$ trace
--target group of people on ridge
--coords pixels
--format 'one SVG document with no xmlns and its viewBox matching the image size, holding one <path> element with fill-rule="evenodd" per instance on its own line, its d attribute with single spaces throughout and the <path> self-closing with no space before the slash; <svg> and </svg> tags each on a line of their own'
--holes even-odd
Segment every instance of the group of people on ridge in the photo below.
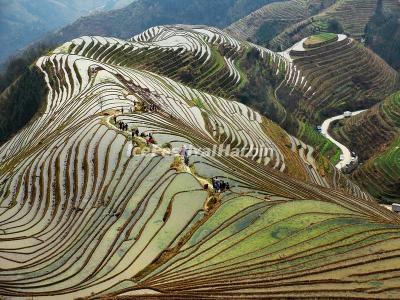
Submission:
<svg viewBox="0 0 400 300">
<path fill-rule="evenodd" d="M 147 136 L 144 132 L 143 134 L 142 132 L 141 137 L 145 139 L 146 141 L 147 146 L 148 146 L 155 143 L 155 141 L 151 133 L 150 132 Z"/>
<path fill-rule="evenodd" d="M 137 127 L 136 129 L 132 129 L 132 140 L 135 136 L 138 137 L 139 137 L 139 133 L 140 133 Z"/>
<path fill-rule="evenodd" d="M 154 144 L 155 142 L 154 137 L 153 139 L 152 133 L 147 134 L 144 132 L 140 133 L 138 129 L 136 128 L 134 131 L 132 128 L 132 140 L 136 135 L 136 137 L 140 137 L 139 136 L 144 139 L 145 139 L 147 145 Z"/>
<path fill-rule="evenodd" d="M 117 127 L 118 124 L 119 129 L 123 131 L 128 131 L 128 124 L 125 123 L 121 121 L 117 122 L 117 118 L 114 114 L 113 119 L 114 123 Z"/>
<path fill-rule="evenodd" d="M 148 108 L 145 104 L 144 109 L 144 111 L 148 111 L 147 110 L 156 112 L 157 111 L 160 109 L 158 105 L 156 104 L 150 104 Z"/>
<path fill-rule="evenodd" d="M 133 113 L 137 110 L 140 109 L 145 112 L 149 111 L 153 111 L 156 112 L 161 109 L 160 108 L 158 104 L 150 104 L 148 105 L 144 104 L 144 105 L 140 107 L 140 104 L 135 102 L 134 100 L 133 104 L 134 105 L 127 108 L 129 109 L 127 109 L 129 113 Z M 121 113 L 124 114 L 125 109 L 123 108 L 125 107 L 121 106 Z M 139 108 L 137 105 L 139 104 Z"/>
<path fill-rule="evenodd" d="M 121 121 L 117 123 L 119 124 L 119 129 L 123 131 L 128 131 L 128 124 L 125 123 Z"/>
<path fill-rule="evenodd" d="M 212 184 L 215 191 L 215 192 L 222 193 L 230 189 L 230 185 L 229 182 L 226 182 L 222 180 L 219 180 L 215 177 L 213 177 L 212 180 Z"/>
</svg>

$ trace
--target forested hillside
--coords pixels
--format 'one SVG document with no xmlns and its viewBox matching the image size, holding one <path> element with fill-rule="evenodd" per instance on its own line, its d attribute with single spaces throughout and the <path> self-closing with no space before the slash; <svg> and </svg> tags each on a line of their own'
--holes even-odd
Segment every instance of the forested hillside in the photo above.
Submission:
<svg viewBox="0 0 400 300">
<path fill-rule="evenodd" d="M 379 1 L 375 14 L 366 27 L 366 44 L 376 53 L 384 59 L 397 70 L 400 71 L 400 2 L 399 4 L 399 8 L 385 11 L 383 8 L 382 0 Z"/>
<path fill-rule="evenodd" d="M 0 94 L 0 145 L 7 141 L 9 137 L 27 124 L 36 113 L 38 113 L 40 107 L 45 104 L 46 89 L 44 75 L 35 67 L 32 67 L 27 70 L 14 82 Z"/>
</svg>

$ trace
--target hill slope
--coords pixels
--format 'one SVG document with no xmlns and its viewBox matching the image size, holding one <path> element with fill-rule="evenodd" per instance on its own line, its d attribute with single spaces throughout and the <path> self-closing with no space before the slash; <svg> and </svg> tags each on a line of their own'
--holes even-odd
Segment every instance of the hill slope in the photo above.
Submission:
<svg viewBox="0 0 400 300">
<path fill-rule="evenodd" d="M 76 37 L 86 35 L 95 35 L 112 36 L 120 38 L 128 38 L 145 30 L 150 27 L 159 25 L 172 24 L 203 24 L 211 26 L 224 27 L 228 25 L 249 13 L 270 2 L 275 0 L 225 0 L 221 1 L 203 0 L 186 1 L 184 0 L 139 0 L 122 9 L 108 12 L 82 18 L 69 26 L 50 36 L 46 40 L 53 44 L 63 43 Z"/>
<path fill-rule="evenodd" d="M 328 7 L 334 3 L 334 0 L 317 1 L 311 0 L 292 0 L 288 1 L 283 1 L 270 4 L 264 6 L 232 24 L 225 29 L 226 32 L 238 38 L 245 40 L 250 40 L 258 44 L 263 44 L 268 45 L 268 42 L 286 28 L 292 25 L 302 21 Z"/>
<path fill-rule="evenodd" d="M 400 93 L 397 92 L 372 108 L 361 114 L 339 123 L 333 132 L 338 139 L 355 150 L 364 164 L 351 176 L 361 185 L 372 194 L 383 201 L 392 202 L 400 202 L 400 168 L 399 162 L 400 157 L 399 146 L 400 124 Z"/>
<path fill-rule="evenodd" d="M 388 96 L 397 89 L 399 79 L 398 74 L 379 57 L 356 41 L 344 35 L 326 35 L 333 39 L 324 40 L 324 34 L 304 39 L 283 53 L 289 56 L 295 69 L 303 76 L 303 81 L 307 82 L 300 91 L 304 95 L 298 103 L 286 103 L 288 107 L 293 106 L 296 112 L 309 120 L 320 122 L 326 117 L 336 115 L 346 110 L 354 111 L 363 108 L 367 108 L 381 101 L 382 97 Z M 310 43 L 313 39 L 316 43 Z"/>
<path fill-rule="evenodd" d="M 268 4 L 234 23 L 226 28 L 227 32 L 241 39 L 247 39 L 266 46 L 273 50 L 284 50 L 308 36 L 322 32 L 328 32 L 343 33 L 359 41 L 365 41 L 367 46 L 371 48 L 398 71 L 399 67 L 398 63 L 399 59 L 399 46 L 395 37 L 399 34 L 400 3 L 396 0 L 374 0 L 362 1 L 358 0 L 332 1 L 293 0 Z"/>
<path fill-rule="evenodd" d="M 365 30 L 368 24 L 372 19 L 376 11 L 379 7 L 379 0 L 369 0 L 365 1 L 357 0 L 347 0 L 343 1 L 338 1 L 333 5 L 320 13 L 289 27 L 274 38 L 268 43 L 273 49 L 282 45 L 288 47 L 294 43 L 312 34 L 329 31 L 330 23 L 333 21 L 339 33 L 344 33 L 360 41 L 365 37 Z M 382 11 L 386 13 L 393 13 L 398 16 L 400 12 L 400 5 L 397 0 L 386 0 L 382 2 Z"/>
<path fill-rule="evenodd" d="M 399 264 L 400 218 L 377 204 L 353 185 L 348 192 L 339 188 L 337 178 L 325 178 L 318 172 L 310 148 L 292 137 L 276 125 L 245 105 L 205 92 L 207 78 L 213 75 L 224 76 L 228 88 L 220 92 L 228 93 L 230 84 L 240 85 L 243 79 L 232 55 L 244 52 L 257 52 L 274 66 L 281 65 L 280 73 L 289 74 L 292 69 L 283 67 L 285 59 L 264 49 L 240 42 L 214 28 L 178 26 L 152 28 L 130 41 L 99 37 L 82 37 L 60 47 L 50 55 L 40 58 L 36 65 L 43 73 L 49 90 L 45 112 L 0 148 L 0 281 L 0 296 L 59 296 L 64 298 L 126 295 L 191 298 L 196 297 L 256 297 L 267 294 L 279 297 L 369 297 L 398 298 L 400 294 L 395 265 Z M 149 60 L 154 55 L 164 55 L 162 73 L 170 72 L 178 63 L 198 61 L 202 64 L 215 63 L 215 71 L 192 83 L 197 89 L 157 73 Z M 209 186 L 214 176 L 229 182 L 230 190 L 219 192 Z M 132 136 L 130 129 L 137 129 L 142 133 L 151 133 L 158 144 L 148 146 L 142 137 Z M 206 155 L 205 149 L 230 149 L 240 149 L 236 155 Z M 176 152 L 183 143 L 190 152 L 188 167 Z M 128 125 L 128 132 L 117 125 L 121 121 Z M 181 54 L 183 61 L 174 60 Z M 144 109 L 156 105 L 159 109 Z"/>
</svg>

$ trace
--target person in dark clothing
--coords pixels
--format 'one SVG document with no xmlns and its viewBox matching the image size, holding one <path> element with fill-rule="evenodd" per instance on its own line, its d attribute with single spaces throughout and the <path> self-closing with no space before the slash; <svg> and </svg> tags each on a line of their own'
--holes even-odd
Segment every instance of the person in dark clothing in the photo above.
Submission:
<svg viewBox="0 0 400 300">
<path fill-rule="evenodd" d="M 113 117 L 114 124 L 117 124 L 117 119 L 115 115 Z"/>
<path fill-rule="evenodd" d="M 154 139 L 151 132 L 150 134 L 149 132 L 147 140 L 148 142 L 148 144 L 154 144 Z"/>
<path fill-rule="evenodd" d="M 138 138 L 139 134 L 139 130 L 137 128 L 135 131 L 135 134 Z"/>
<path fill-rule="evenodd" d="M 220 181 L 217 180 L 215 183 L 215 190 L 218 194 L 220 191 L 220 187 L 221 189 L 220 185 Z"/>
<path fill-rule="evenodd" d="M 125 126 L 124 130 L 127 131 L 128 131 L 128 124 L 125 124 Z"/>
<path fill-rule="evenodd" d="M 228 181 L 226 184 L 226 190 L 230 190 L 230 186 Z"/>
<path fill-rule="evenodd" d="M 187 156 L 184 157 L 184 162 L 186 166 L 189 166 L 189 157 Z"/>
<path fill-rule="evenodd" d="M 221 179 L 220 188 L 222 192 L 225 192 L 226 187 L 226 183 L 222 180 Z"/>
</svg>

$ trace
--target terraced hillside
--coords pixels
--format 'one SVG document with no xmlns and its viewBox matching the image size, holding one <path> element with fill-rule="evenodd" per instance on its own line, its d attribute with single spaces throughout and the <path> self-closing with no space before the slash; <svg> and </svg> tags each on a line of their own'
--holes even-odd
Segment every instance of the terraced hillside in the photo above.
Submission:
<svg viewBox="0 0 400 300">
<path fill-rule="evenodd" d="M 320 122 L 327 117 L 336 115 L 346 110 L 354 111 L 360 109 L 369 107 L 379 102 L 384 97 L 389 95 L 397 89 L 399 79 L 398 74 L 379 57 L 354 40 L 344 35 L 338 35 L 338 38 L 321 39 L 316 36 L 304 39 L 287 50 L 282 54 L 292 61 L 294 67 L 307 82 L 304 87 L 298 90 L 302 96 L 299 102 L 292 108 L 299 116 L 315 122 Z M 310 46 L 309 40 L 313 40 L 312 46 Z M 290 108 L 290 102 L 285 105 Z M 279 99 L 286 99 L 282 95 Z"/>
<path fill-rule="evenodd" d="M 227 28 L 227 32 L 242 39 L 249 39 L 263 44 L 275 50 L 281 50 L 289 47 L 295 43 L 308 36 L 321 32 L 330 32 L 343 33 L 359 41 L 364 38 L 366 25 L 370 22 L 378 7 L 382 5 L 382 11 L 386 14 L 392 14 L 399 15 L 400 11 L 400 3 L 396 0 L 382 0 L 381 3 L 377 0 L 344 0 L 320 1 L 293 0 L 289 1 L 283 1 L 278 3 L 268 4 L 236 22 Z"/>
<path fill-rule="evenodd" d="M 396 0 L 363 0 L 365 1 L 357 0 L 344 0 L 346 1 L 341 1 L 317 17 L 322 20 L 327 19 L 335 19 L 342 25 L 345 32 L 355 38 L 360 40 L 364 35 L 366 25 L 372 17 L 378 5 L 382 5 L 383 12 L 399 12 L 400 8 L 400 3 Z"/>
<path fill-rule="evenodd" d="M 303 94 L 312 89 L 307 80 L 292 62 L 292 58 L 280 55 L 265 48 L 237 40 L 214 28 L 204 32 L 204 27 L 190 27 L 182 25 L 179 28 L 172 26 L 150 28 L 130 41 L 117 43 L 111 39 L 105 39 L 101 37 L 84 37 L 73 41 L 62 46 L 63 50 L 69 53 L 83 55 L 101 61 L 131 68 L 136 67 L 161 74 L 197 89 L 230 99 L 234 99 L 252 106 L 269 118 L 280 124 L 293 135 L 306 141 L 315 147 L 319 156 L 324 153 L 333 158 L 339 156 L 337 149 L 321 136 L 316 138 L 315 130 L 309 125 L 298 120 L 291 115 L 298 112 L 298 97 L 306 100 Z M 333 170 L 320 158 L 318 162 L 328 173 Z M 254 74 L 254 69 L 264 71 Z M 202 39 L 198 39 L 199 34 L 204 35 Z M 260 91 L 254 96 L 254 90 Z M 369 91 L 367 86 L 364 93 Z M 143 44 L 144 42 L 153 44 Z M 260 82 L 261 77 L 264 81 Z"/>
<path fill-rule="evenodd" d="M 242 40 L 250 40 L 258 44 L 265 44 L 265 45 L 282 31 L 293 25 L 303 21 L 325 9 L 335 3 L 335 0 L 326 0 L 322 1 L 308 0 L 290 0 L 272 3 L 264 6 L 232 24 L 225 29 L 226 32 Z"/>
<path fill-rule="evenodd" d="M 281 297 L 400 298 L 400 287 L 396 265 L 400 265 L 400 218 L 379 205 L 347 180 L 348 190 L 339 187 L 339 177 L 322 176 L 313 158 L 312 149 L 247 106 L 189 86 L 163 75 L 175 64 L 167 58 L 172 52 L 192 54 L 191 60 L 199 60 L 204 64 L 215 59 L 213 49 L 220 46 L 238 50 L 254 46 L 239 42 L 213 28 L 177 26 L 154 28 L 128 41 L 98 37 L 85 37 L 71 41 L 38 60 L 36 66 L 42 73 L 49 91 L 46 110 L 0 149 L 0 295 L 6 297 L 56 297 L 60 299 L 111 297 L 147 296 L 185 298 L 228 297 L 253 298 L 267 295 Z M 243 78 L 231 56 L 221 54 L 227 81 L 239 86 Z M 265 57 L 282 65 L 280 70 L 291 81 L 295 73 L 284 58 L 262 48 L 255 48 Z M 158 74 L 149 62 L 154 54 L 165 55 L 165 68 Z M 211 187 L 211 178 L 216 176 L 230 183 L 230 190 L 218 191 Z M 146 142 L 141 136 L 132 136 L 132 128 L 153 136 L 155 143 Z M 182 156 L 176 152 L 184 144 L 189 151 L 189 165 L 184 164 Z M 227 156 L 221 152 L 236 149 L 240 151 Z M 126 124 L 129 130 L 121 130 L 120 122 Z M 204 155 L 211 148 L 217 155 Z"/>
<path fill-rule="evenodd" d="M 400 153 L 399 149 L 400 123 L 400 93 L 397 92 L 384 101 L 365 112 L 361 114 L 339 123 L 334 130 L 335 137 L 356 151 L 360 158 L 364 163 L 352 176 L 361 185 L 372 194 L 383 201 L 392 202 L 400 202 Z"/>
<path fill-rule="evenodd" d="M 365 30 L 366 26 L 373 16 L 378 6 L 379 0 L 368 0 L 364 1 L 358 0 L 344 0 L 342 1 L 338 1 L 333 5 L 319 14 L 291 26 L 271 40 L 269 44 L 274 48 L 280 45 L 288 46 L 312 34 L 327 31 L 330 26 L 342 32 L 337 32 L 347 34 L 359 41 L 361 41 L 365 34 Z M 381 2 L 383 11 L 399 14 L 400 6 L 397 0 L 384 0 Z"/>
<path fill-rule="evenodd" d="M 378 152 L 370 159 L 363 164 L 352 176 L 354 180 L 358 182 L 363 186 L 365 190 L 372 194 L 382 202 L 385 203 L 400 203 L 400 159 L 400 140 L 398 136 L 389 145 L 385 145 L 384 150 Z"/>
</svg>

